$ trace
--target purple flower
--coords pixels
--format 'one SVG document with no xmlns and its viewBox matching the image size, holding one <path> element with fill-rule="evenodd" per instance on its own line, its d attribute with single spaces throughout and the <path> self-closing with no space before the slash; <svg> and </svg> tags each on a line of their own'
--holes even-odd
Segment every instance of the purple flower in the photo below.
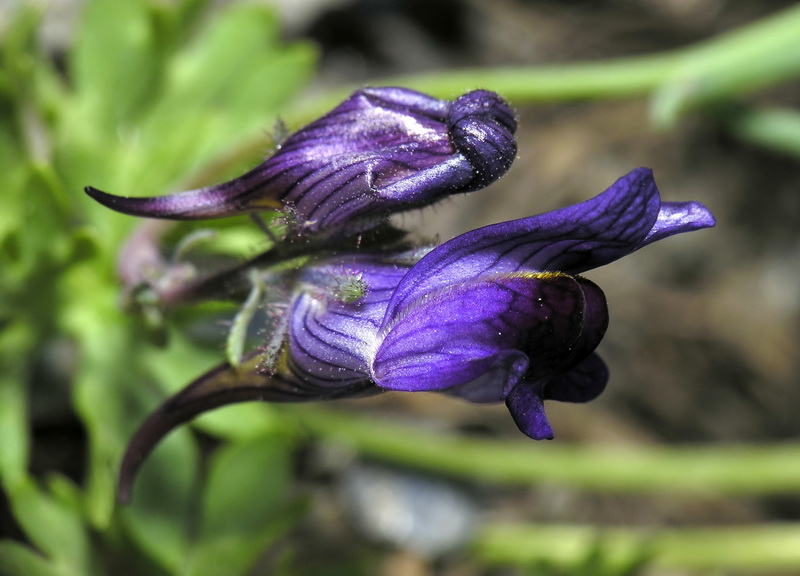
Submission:
<svg viewBox="0 0 800 576">
<path fill-rule="evenodd" d="M 512 110 L 497 94 L 482 90 L 470 92 L 451 102 L 437 99 L 408 89 L 385 87 L 359 90 L 332 111 L 290 136 L 269 159 L 242 176 L 215 186 L 152 198 L 117 197 L 87 186 L 86 192 L 96 200 L 117 211 L 138 216 L 184 220 L 216 218 L 280 208 L 296 229 L 309 233 L 338 231 L 352 233 L 374 226 L 391 213 L 427 205 L 449 194 L 468 192 L 482 188 L 499 178 L 507 171 L 516 155 L 516 121 Z"/>
<path fill-rule="evenodd" d="M 290 320 L 290 367 L 302 382 L 322 388 L 366 378 L 382 389 L 405 391 L 440 391 L 478 402 L 505 402 L 520 430 L 534 439 L 553 438 L 543 407 L 544 399 L 583 402 L 593 399 L 603 391 L 609 372 L 594 351 L 608 326 L 608 312 L 603 291 L 579 273 L 611 262 L 662 238 L 714 225 L 714 219 L 705 207 L 695 202 L 662 203 L 650 169 L 637 169 L 617 181 L 604 193 L 588 201 L 553 212 L 473 230 L 433 249 L 406 272 L 399 265 L 353 264 L 369 285 L 376 284 L 376 294 L 352 304 L 302 293 L 295 301 Z M 387 286 L 402 275 L 395 289 Z"/>
<path fill-rule="evenodd" d="M 606 264 L 671 235 L 714 226 L 714 217 L 697 202 L 662 202 L 650 170 L 641 167 L 624 176 L 603 193 L 583 203 L 536 216 L 487 226 L 454 238 L 419 257 L 419 253 L 346 253 L 311 263 L 299 273 L 288 313 L 286 370 L 264 375 L 256 367 L 237 373 L 225 365 L 205 375 L 164 404 L 140 429 L 123 463 L 123 494 L 127 494 L 135 468 L 164 433 L 202 411 L 228 403 L 257 399 L 279 401 L 330 398 L 376 393 L 383 390 L 443 392 L 477 402 L 505 402 L 520 431 L 535 439 L 553 438 L 552 430 L 544 411 L 544 400 L 586 402 L 599 396 L 608 381 L 608 369 L 594 351 L 609 325 L 604 292 L 580 273 Z"/>
</svg>

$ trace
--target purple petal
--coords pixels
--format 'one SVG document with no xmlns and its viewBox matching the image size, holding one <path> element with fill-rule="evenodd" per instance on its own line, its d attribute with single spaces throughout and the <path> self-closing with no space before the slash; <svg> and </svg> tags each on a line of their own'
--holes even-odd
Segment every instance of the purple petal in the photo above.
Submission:
<svg viewBox="0 0 800 576">
<path fill-rule="evenodd" d="M 571 274 L 606 264 L 636 250 L 646 238 L 658 218 L 660 202 L 657 188 L 649 169 L 639 168 L 618 180 L 605 192 L 585 202 L 548 213 L 483 227 L 457 237 L 437 247 L 423 258 L 401 282 L 387 310 L 387 322 L 411 299 L 423 293 L 471 278 L 524 271 L 559 271 Z"/>
<path fill-rule="evenodd" d="M 571 347 L 568 355 L 563 357 L 558 367 L 559 372 L 570 370 L 581 362 L 596 349 L 606 332 L 609 322 L 609 314 L 606 299 L 602 290 L 595 284 L 586 278 L 578 276 L 574 279 L 582 287 L 584 300 L 583 317 L 583 328 L 579 337 Z"/>
<path fill-rule="evenodd" d="M 597 285 L 585 278 L 575 277 L 583 289 L 584 299 L 584 320 L 582 333 L 558 368 L 559 374 L 549 379 L 543 387 L 543 399 L 570 402 L 587 402 L 597 397 L 605 388 L 609 375 L 606 365 L 594 352 L 605 334 L 609 322 L 607 302 L 602 291 Z"/>
<path fill-rule="evenodd" d="M 496 94 L 485 90 L 477 90 L 459 97 L 453 104 L 448 120 L 449 131 L 454 145 L 469 161 L 474 171 L 474 180 L 469 190 L 487 186 L 502 176 L 510 167 L 516 154 L 516 143 L 514 136 L 517 126 L 513 113 L 503 99 Z"/>
<path fill-rule="evenodd" d="M 592 353 L 571 369 L 565 373 L 555 377 L 546 383 L 543 389 L 543 400 L 554 400 L 563 402 L 584 403 L 596 399 L 604 390 L 609 378 L 609 372 L 607 366 L 597 354 Z"/>
<path fill-rule="evenodd" d="M 549 374 L 560 364 L 580 335 L 583 327 L 584 290 L 573 278 L 563 275 L 517 274 L 457 284 L 426 295 L 412 302 L 382 331 L 385 335 L 373 362 L 373 378 L 377 385 L 387 389 L 411 391 L 440 390 L 468 384 L 492 372 L 497 376 L 493 382 L 485 382 L 485 386 L 497 391 L 495 400 L 500 401 L 522 375 Z"/>
<path fill-rule="evenodd" d="M 135 197 L 117 196 L 88 186 L 83 189 L 93 199 L 106 207 L 121 213 L 141 217 L 180 220 L 194 220 L 226 217 L 242 212 L 251 212 L 280 209 L 281 205 L 277 199 L 264 196 L 259 206 L 248 209 L 237 210 L 235 199 L 238 192 L 246 188 L 246 179 L 252 175 L 249 173 L 241 178 L 221 185 L 156 197 Z"/>
<path fill-rule="evenodd" d="M 321 389 L 346 386 L 369 379 L 369 359 L 376 345 L 377 332 L 387 304 L 396 285 L 408 270 L 408 266 L 377 261 L 367 256 L 352 256 L 339 263 L 318 266 L 306 270 L 301 277 L 301 284 L 307 287 L 295 300 L 290 311 L 289 338 L 289 367 L 296 376 L 308 384 L 317 386 Z M 337 280 L 349 274 L 361 277 L 367 287 L 364 296 L 351 302 L 336 300 L 335 292 Z"/>
<path fill-rule="evenodd" d="M 517 427 L 526 435 L 536 440 L 551 439 L 555 436 L 545 413 L 544 406 L 538 384 L 525 381 L 516 386 L 506 399 L 506 405 Z"/>
<path fill-rule="evenodd" d="M 716 224 L 715 218 L 707 208 L 698 202 L 665 202 L 661 204 L 657 219 L 650 232 L 644 241 L 640 244 L 639 248 L 676 234 L 712 227 Z"/>
<path fill-rule="evenodd" d="M 506 350 L 497 353 L 492 359 L 491 364 L 487 370 L 471 381 L 442 390 L 447 395 L 460 398 L 475 403 L 496 403 L 502 401 L 510 390 L 524 377 L 531 361 L 525 353 L 515 350 Z"/>
<path fill-rule="evenodd" d="M 216 186 L 154 198 L 130 198 L 113 196 L 92 188 L 85 189 L 89 195 L 110 208 L 133 215 L 161 218 L 184 219 L 215 218 L 284 207 L 301 228 L 309 232 L 337 229 L 353 232 L 370 227 L 390 213 L 431 203 L 448 194 L 471 191 L 485 186 L 505 173 L 516 155 L 516 146 L 513 134 L 517 124 L 507 104 L 494 93 L 483 91 L 470 92 L 451 103 L 403 88 L 372 88 L 358 91 L 331 112 L 292 135 L 273 156 L 243 176 Z"/>
</svg>

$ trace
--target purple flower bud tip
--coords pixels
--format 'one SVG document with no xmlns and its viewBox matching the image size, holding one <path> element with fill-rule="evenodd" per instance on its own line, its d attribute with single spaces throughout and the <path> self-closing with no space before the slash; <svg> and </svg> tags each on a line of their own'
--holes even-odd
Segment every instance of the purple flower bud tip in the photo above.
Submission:
<svg viewBox="0 0 800 576">
<path fill-rule="evenodd" d="M 453 103 L 448 120 L 448 125 L 454 145 L 470 162 L 473 167 L 475 175 L 473 187 L 485 187 L 501 177 L 510 167 L 516 155 L 516 143 L 514 136 L 517 126 L 515 116 L 505 101 L 495 93 L 483 90 L 476 90 L 460 97 Z"/>
<path fill-rule="evenodd" d="M 286 140 L 277 152 L 251 171 L 233 180 L 215 186 L 158 197 L 144 198 L 119 197 L 88 187 L 86 193 L 111 209 L 136 216 L 173 219 L 205 219 L 273 209 L 283 209 L 288 219 L 305 233 L 336 232 L 352 233 L 371 227 L 392 213 L 427 205 L 451 194 L 474 191 L 488 185 L 505 174 L 516 156 L 516 120 L 510 107 L 497 94 L 483 90 L 470 92 L 451 102 L 434 98 L 405 88 L 385 87 L 359 90 L 329 113 L 298 131 Z"/>
</svg>

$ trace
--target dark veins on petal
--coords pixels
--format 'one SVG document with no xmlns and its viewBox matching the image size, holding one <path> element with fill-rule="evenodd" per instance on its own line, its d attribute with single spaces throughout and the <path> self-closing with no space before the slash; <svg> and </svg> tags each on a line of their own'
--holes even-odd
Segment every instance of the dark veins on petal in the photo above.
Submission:
<svg viewBox="0 0 800 576">
<path fill-rule="evenodd" d="M 559 271 L 573 274 L 608 263 L 638 249 L 657 219 L 659 208 L 659 196 L 650 170 L 640 168 L 621 178 L 603 193 L 582 203 L 551 212 L 517 220 L 495 224 L 468 232 L 439 246 L 423 258 L 401 282 L 387 311 L 387 320 L 417 294 L 468 278 L 528 270 L 537 271 Z"/>
<path fill-rule="evenodd" d="M 373 227 L 390 213 L 430 204 L 449 194 L 473 191 L 488 185 L 507 171 L 516 155 L 514 114 L 506 103 L 494 93 L 480 90 L 468 93 L 449 103 L 405 88 L 367 88 L 356 92 L 331 112 L 292 135 L 273 156 L 241 177 L 215 186 L 153 198 L 134 198 L 114 196 L 90 187 L 85 190 L 94 199 L 117 211 L 138 216 L 175 219 L 207 219 L 272 209 L 284 209 L 298 229 L 307 233 L 338 232 L 350 233 Z"/>
</svg>

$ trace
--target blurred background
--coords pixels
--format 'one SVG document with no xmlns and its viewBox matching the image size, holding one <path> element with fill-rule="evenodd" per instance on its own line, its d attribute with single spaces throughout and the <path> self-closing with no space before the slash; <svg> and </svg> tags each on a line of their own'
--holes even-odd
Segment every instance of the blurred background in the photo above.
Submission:
<svg viewBox="0 0 800 576">
<path fill-rule="evenodd" d="M 777 548 L 772 556 L 721 563 L 672 549 L 658 538 L 662 530 L 789 527 L 800 521 L 800 417 L 800 120 L 800 43 L 775 48 L 792 61 L 770 76 L 776 54 L 742 36 L 742 74 L 720 93 L 659 116 L 659 86 L 563 93 L 493 84 L 485 71 L 604 63 L 695 47 L 770 17 L 800 23 L 793 2 L 724 0 L 343 0 L 265 1 L 243 13 L 241 2 L 132 2 L 133 9 L 102 0 L 50 2 L 46 7 L 4 0 L 0 4 L 2 125 L 0 193 L 10 206 L 0 220 L 0 319 L 4 363 L 0 383 L 0 574 L 280 574 L 450 576 L 525 574 L 800 574 L 800 531 L 766 538 Z M 395 219 L 422 237 L 446 239 L 478 226 L 543 212 L 592 197 L 635 166 L 652 167 L 664 200 L 701 200 L 717 216 L 716 228 L 673 238 L 587 275 L 607 293 L 611 328 L 598 350 L 612 369 L 608 390 L 591 405 L 548 405 L 557 440 L 525 447 L 505 407 L 478 407 L 434 394 L 394 394 L 321 406 L 227 408 L 172 436 L 145 466 L 134 504 L 122 511 L 113 505 L 114 470 L 128 437 L 150 409 L 221 358 L 224 335 L 216 308 L 211 338 L 195 338 L 196 316 L 168 319 L 169 347 L 150 344 L 140 323 L 121 309 L 114 260 L 133 220 L 91 205 L 80 190 L 87 184 L 121 194 L 152 195 L 236 175 L 267 151 L 276 114 L 294 128 L 356 86 L 402 82 L 446 96 L 481 87 L 505 94 L 519 114 L 519 156 L 509 173 L 491 188 Z M 469 461 L 472 440 L 482 449 L 509 444 L 520 452 L 497 454 L 498 463 L 521 457 L 556 467 L 561 446 L 579 471 L 608 467 L 609 484 L 556 471 L 506 481 L 486 473 L 492 458 Z M 759 461 L 743 456 L 730 470 L 731 479 L 684 487 L 680 479 L 707 454 L 733 446 L 787 456 L 764 464 L 780 486 L 759 487 Z M 623 485 L 630 460 L 613 458 L 617 449 L 662 455 L 677 484 Z M 566 532 L 546 547 L 492 529 L 493 525 L 586 528 L 591 532 Z M 463 466 L 436 463 L 436 438 L 463 438 Z M 428 435 L 433 456 L 416 458 L 394 445 Z M 721 559 L 756 542 L 745 533 L 720 548 Z M 764 130 L 753 111 L 786 112 Z M 246 230 L 238 249 L 253 250 L 253 235 Z M 249 223 L 226 224 L 235 238 Z M 735 76 L 736 61 L 719 64 Z M 609 527 L 626 532 L 602 539 Z M 679 459 L 697 448 L 700 459 Z"/>
</svg>

